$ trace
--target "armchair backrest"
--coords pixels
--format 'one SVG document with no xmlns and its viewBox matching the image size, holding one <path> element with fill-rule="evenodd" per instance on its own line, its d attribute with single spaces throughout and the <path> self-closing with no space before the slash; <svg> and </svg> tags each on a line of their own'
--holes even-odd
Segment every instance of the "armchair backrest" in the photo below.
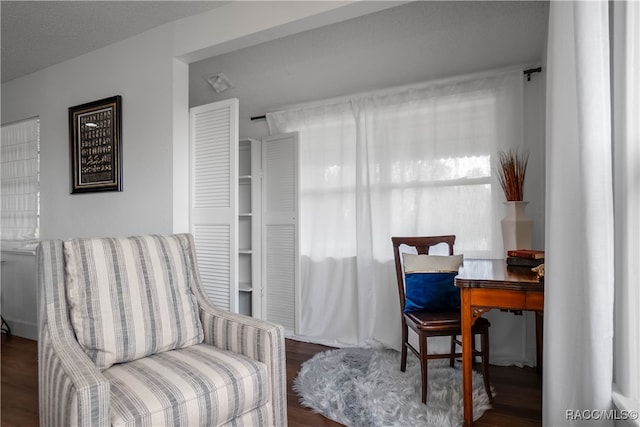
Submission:
<svg viewBox="0 0 640 427">
<path fill-rule="evenodd" d="M 404 275 L 402 259 L 402 254 L 400 248 L 403 244 L 416 249 L 418 254 L 424 255 L 429 254 L 429 249 L 433 246 L 444 243 L 448 245 L 449 251 L 449 255 L 453 255 L 456 235 L 444 235 L 441 236 L 407 237 L 392 237 L 392 240 L 398 288 L 398 292 L 400 300 L 401 312 L 404 312 L 405 306 L 405 292 Z"/>
<path fill-rule="evenodd" d="M 45 301 L 41 327 L 54 320 L 57 325 L 71 329 L 80 345 L 99 369 L 105 369 L 115 363 L 130 361 L 163 351 L 190 346 L 203 341 L 203 331 L 199 316 L 197 298 L 194 294 L 198 280 L 191 235 L 179 234 L 168 236 L 143 236 L 120 238 L 79 239 L 43 242 L 38 251 L 39 280 L 42 284 Z"/>
</svg>

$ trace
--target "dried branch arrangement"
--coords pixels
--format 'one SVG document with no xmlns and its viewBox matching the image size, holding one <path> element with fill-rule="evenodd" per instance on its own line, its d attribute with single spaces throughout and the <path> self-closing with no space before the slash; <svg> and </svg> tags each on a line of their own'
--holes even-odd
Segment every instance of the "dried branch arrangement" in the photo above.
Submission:
<svg viewBox="0 0 640 427">
<path fill-rule="evenodd" d="M 520 152 L 514 148 L 507 151 L 500 151 L 498 154 L 498 160 L 499 164 L 497 168 L 497 177 L 500 184 L 503 189 L 505 196 L 508 201 L 523 201 L 523 189 L 529 154 L 528 152 Z"/>
</svg>

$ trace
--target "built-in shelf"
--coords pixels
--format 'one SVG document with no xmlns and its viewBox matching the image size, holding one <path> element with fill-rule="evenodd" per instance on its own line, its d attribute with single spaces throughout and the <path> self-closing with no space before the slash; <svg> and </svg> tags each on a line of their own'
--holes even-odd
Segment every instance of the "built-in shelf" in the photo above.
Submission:
<svg viewBox="0 0 640 427">
<path fill-rule="evenodd" d="M 260 285 L 261 271 L 260 266 L 261 262 L 260 247 L 260 195 L 261 189 L 260 180 L 261 148 L 260 141 L 249 139 L 241 139 L 239 145 L 238 206 L 239 215 L 238 240 L 239 244 L 238 257 L 239 299 L 240 313 L 261 318 Z"/>
</svg>

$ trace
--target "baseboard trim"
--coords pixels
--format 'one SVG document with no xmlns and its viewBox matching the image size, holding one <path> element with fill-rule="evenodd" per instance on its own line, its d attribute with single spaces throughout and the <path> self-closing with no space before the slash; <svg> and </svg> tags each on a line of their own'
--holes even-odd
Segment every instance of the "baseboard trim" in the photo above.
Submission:
<svg viewBox="0 0 640 427">
<path fill-rule="evenodd" d="M 38 340 L 38 329 L 36 324 L 19 321 L 14 320 L 5 318 L 5 322 L 6 321 L 10 327 L 11 331 L 11 335 L 13 335 L 33 340 Z"/>
</svg>

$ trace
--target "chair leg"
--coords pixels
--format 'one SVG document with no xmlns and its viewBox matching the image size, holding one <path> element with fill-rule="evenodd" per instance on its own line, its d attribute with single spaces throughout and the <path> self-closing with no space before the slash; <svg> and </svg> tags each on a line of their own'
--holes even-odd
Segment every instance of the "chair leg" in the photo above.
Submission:
<svg viewBox="0 0 640 427">
<path fill-rule="evenodd" d="M 422 384 L 421 395 L 422 403 L 426 404 L 427 399 L 428 381 L 428 364 L 427 353 L 428 355 L 427 346 L 427 337 L 420 334 L 420 361 L 422 380 Z"/>
<path fill-rule="evenodd" d="M 408 330 L 407 326 L 403 324 L 402 336 L 401 355 L 401 365 L 400 370 L 403 372 L 407 371 L 406 370 L 407 356 L 408 334 Z"/>
<path fill-rule="evenodd" d="M 482 344 L 481 342 L 482 364 L 483 376 L 484 382 L 484 386 L 490 402 L 493 402 L 493 396 L 491 390 L 490 384 L 489 369 L 489 338 L 488 329 L 481 334 Z"/>
<path fill-rule="evenodd" d="M 450 361 L 450 367 L 454 368 L 455 364 L 456 342 L 456 336 L 451 336 L 451 340 L 450 353 L 451 354 Z"/>
</svg>

